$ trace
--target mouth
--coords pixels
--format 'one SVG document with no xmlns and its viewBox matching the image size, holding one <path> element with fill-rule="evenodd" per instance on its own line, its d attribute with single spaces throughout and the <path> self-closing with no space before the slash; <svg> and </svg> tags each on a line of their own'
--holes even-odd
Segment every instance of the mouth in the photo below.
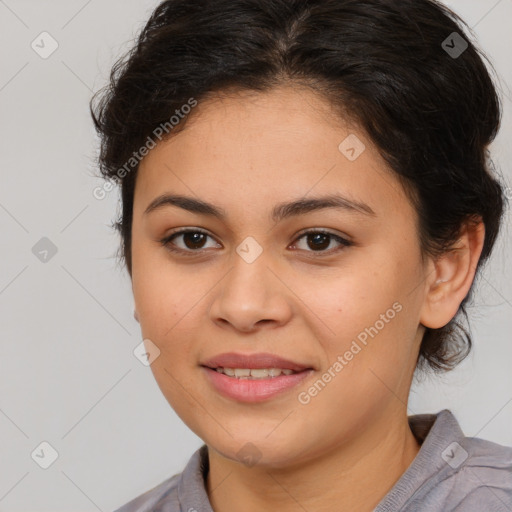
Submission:
<svg viewBox="0 0 512 512">
<path fill-rule="evenodd" d="M 290 391 L 302 382 L 315 371 L 313 367 L 285 359 L 275 355 L 262 353 L 250 355 L 230 353 L 217 356 L 201 364 L 207 378 L 213 389 L 225 397 L 242 402 L 260 402 L 271 398 L 286 391 Z"/>
<path fill-rule="evenodd" d="M 294 361 L 269 353 L 242 354 L 236 353 L 223 353 L 203 362 L 199 364 L 214 370 L 219 370 L 229 376 L 240 377 L 251 377 L 260 378 L 275 377 L 283 374 L 290 375 L 290 372 L 295 373 L 310 369 L 315 369 L 312 366 Z M 266 374 L 258 371 L 258 370 L 266 371 Z"/>
<path fill-rule="evenodd" d="M 280 377 L 280 375 L 292 375 L 300 372 L 284 368 L 227 368 L 220 367 L 216 368 L 209 368 L 232 378 L 256 380 Z"/>
</svg>

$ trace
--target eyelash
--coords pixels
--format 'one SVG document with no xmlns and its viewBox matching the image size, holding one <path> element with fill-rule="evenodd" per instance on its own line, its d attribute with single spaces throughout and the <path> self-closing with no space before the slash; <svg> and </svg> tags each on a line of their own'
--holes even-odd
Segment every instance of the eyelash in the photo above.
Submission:
<svg viewBox="0 0 512 512">
<path fill-rule="evenodd" d="M 205 231 L 199 228 L 185 229 L 172 233 L 159 241 L 165 248 L 171 252 L 186 256 L 196 256 L 204 249 L 192 250 L 186 250 L 177 248 L 171 244 L 171 241 L 178 236 L 189 233 L 200 233 L 208 236 L 214 238 Z M 329 256 L 353 245 L 353 242 L 331 232 L 319 229 L 320 230 L 310 230 L 299 234 L 299 235 L 295 240 L 297 241 L 309 235 L 321 234 L 329 236 L 341 244 L 339 248 L 334 250 L 310 251 L 305 252 L 310 252 L 316 257 Z"/>
</svg>

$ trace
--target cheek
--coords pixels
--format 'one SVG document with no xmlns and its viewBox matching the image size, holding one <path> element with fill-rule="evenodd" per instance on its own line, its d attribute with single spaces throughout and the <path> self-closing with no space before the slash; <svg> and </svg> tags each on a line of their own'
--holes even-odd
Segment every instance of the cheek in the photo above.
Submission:
<svg viewBox="0 0 512 512">
<path fill-rule="evenodd" d="M 167 257 L 165 250 L 152 246 L 148 243 L 139 245 L 135 242 L 133 254 L 132 276 L 133 294 L 139 317 L 140 328 L 143 338 L 148 338 L 159 347 L 161 356 L 151 365 L 156 377 L 163 380 L 171 378 L 163 372 L 164 366 L 174 374 L 180 374 L 180 380 L 187 379 L 187 373 L 195 363 L 197 355 L 194 351 L 203 340 L 206 323 L 205 305 L 208 295 L 218 279 L 216 272 L 207 269 L 199 270 L 200 264 L 177 264 Z"/>
<path fill-rule="evenodd" d="M 417 314 L 414 294 L 410 293 L 416 278 L 416 268 L 411 259 L 405 261 L 403 257 L 390 258 L 388 253 L 388 259 L 382 258 L 376 253 L 367 258 L 360 259 L 350 267 L 339 273 L 337 278 L 325 279 L 320 285 L 316 284 L 316 292 L 312 292 L 313 283 L 304 283 L 302 290 L 305 302 L 316 315 L 319 328 L 319 339 L 323 340 L 324 349 L 331 365 L 340 355 L 345 357 L 351 367 L 385 367 L 401 363 L 405 364 L 410 356 L 411 345 L 417 326 L 413 325 Z"/>
<path fill-rule="evenodd" d="M 144 337 L 153 338 L 161 343 L 166 339 L 171 337 L 174 327 L 186 314 L 193 306 L 195 296 L 193 283 L 188 278 L 188 274 L 181 272 L 166 259 L 161 250 L 151 246 L 147 243 L 139 243 L 134 239 L 132 254 L 132 285 L 134 300 L 138 313 L 142 332 Z"/>
<path fill-rule="evenodd" d="M 360 331 L 379 320 L 380 315 L 385 313 L 397 299 L 399 287 L 391 269 L 381 266 L 378 271 L 368 270 L 375 267 L 371 261 L 365 261 L 361 259 L 349 267 L 344 268 L 337 272 L 332 272 L 320 280 L 316 279 L 298 279 L 295 286 L 299 295 L 306 305 L 310 306 L 319 319 L 324 321 L 331 329 L 332 336 L 345 338 L 355 335 Z"/>
</svg>

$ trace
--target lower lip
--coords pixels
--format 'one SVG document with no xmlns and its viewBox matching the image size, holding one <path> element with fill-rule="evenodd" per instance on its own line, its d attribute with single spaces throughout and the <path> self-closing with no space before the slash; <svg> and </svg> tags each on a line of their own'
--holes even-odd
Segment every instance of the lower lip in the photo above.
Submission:
<svg viewBox="0 0 512 512">
<path fill-rule="evenodd" d="M 315 370 L 309 369 L 294 374 L 258 379 L 240 379 L 236 377 L 231 377 L 207 367 L 201 367 L 205 372 L 207 377 L 215 389 L 223 395 L 229 398 L 245 402 L 260 402 L 266 400 L 295 387 L 310 375 Z"/>
</svg>

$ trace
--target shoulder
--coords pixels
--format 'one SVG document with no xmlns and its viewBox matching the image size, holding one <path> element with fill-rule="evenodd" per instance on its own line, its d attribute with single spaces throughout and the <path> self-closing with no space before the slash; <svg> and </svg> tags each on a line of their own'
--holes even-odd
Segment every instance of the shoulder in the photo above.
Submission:
<svg viewBox="0 0 512 512">
<path fill-rule="evenodd" d="M 170 507 L 175 504 L 175 511 L 180 511 L 177 492 L 181 474 L 181 472 L 167 479 L 151 489 L 138 496 L 114 511 L 115 512 L 149 512 L 155 510 L 155 506 L 160 505 L 163 500 Z M 173 508 L 169 508 L 169 510 L 174 510 Z"/>
<path fill-rule="evenodd" d="M 417 415 L 410 417 L 409 422 L 414 434 L 421 444 L 420 450 L 413 462 L 388 494 L 376 508 L 374 512 L 415 512 L 422 510 L 433 512 L 512 512 L 512 448 L 479 438 L 465 436 L 452 412 L 446 409 L 436 414 Z"/>
<path fill-rule="evenodd" d="M 469 510 L 470 505 L 473 509 L 504 511 L 512 511 L 512 447 L 505 446 L 489 441 L 477 438 L 465 437 L 460 443 L 461 457 L 465 458 L 458 467 L 454 468 L 454 472 L 451 476 L 452 482 L 452 491 L 455 496 L 460 496 L 460 501 L 456 504 L 454 499 L 454 510 Z"/>
<path fill-rule="evenodd" d="M 475 437 L 468 437 L 463 434 L 453 415 L 445 410 L 439 416 L 439 425 L 431 433 L 436 449 L 430 452 L 429 467 L 434 470 L 411 498 L 409 505 L 431 503 L 432 509 L 453 512 L 481 511 L 492 512 L 510 512 L 512 508 L 512 447 L 502 445 Z"/>
<path fill-rule="evenodd" d="M 471 468 L 478 472 L 481 469 L 489 468 L 508 471 L 512 471 L 512 447 L 506 446 L 482 439 L 471 437 L 465 437 L 463 444 L 468 448 L 468 458 L 465 467 Z"/>
<path fill-rule="evenodd" d="M 211 511 L 208 507 L 208 498 L 205 488 L 205 478 L 208 468 L 208 455 L 207 446 L 204 444 L 193 453 L 183 471 L 172 476 L 119 508 L 114 512 L 180 512 L 184 507 L 184 510 Z"/>
</svg>

